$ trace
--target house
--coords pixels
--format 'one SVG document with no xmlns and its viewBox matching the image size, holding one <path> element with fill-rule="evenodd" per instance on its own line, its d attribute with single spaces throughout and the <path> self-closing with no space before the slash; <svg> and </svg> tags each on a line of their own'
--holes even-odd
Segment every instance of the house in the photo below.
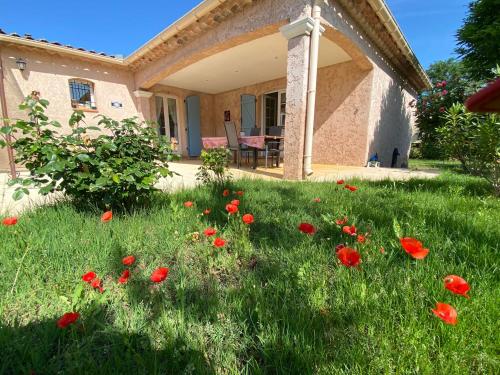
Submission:
<svg viewBox="0 0 500 375">
<path fill-rule="evenodd" d="M 417 91 L 429 87 L 430 82 L 383 0 L 206 0 L 127 57 L 112 56 L 43 40 L 35 40 L 29 35 L 0 33 L 0 59 L 3 69 L 3 117 L 22 117 L 17 107 L 24 97 L 35 90 L 51 102 L 47 115 L 65 124 L 75 107 L 93 114 L 103 114 L 118 119 L 136 115 L 158 123 L 160 134 L 176 139 L 180 153 L 187 157 L 198 157 L 201 147 L 201 137 L 224 136 L 224 121 L 230 119 L 241 131 L 258 126 L 263 134 L 270 126 L 284 126 L 284 178 L 301 179 L 312 172 L 311 163 L 364 166 L 375 152 L 385 167 L 394 164 L 393 156 L 398 155 L 395 166 L 404 166 L 407 162 L 414 119 L 409 103 L 416 97 Z M 8 153 L 0 149 L 0 169 L 8 170 Z"/>
</svg>

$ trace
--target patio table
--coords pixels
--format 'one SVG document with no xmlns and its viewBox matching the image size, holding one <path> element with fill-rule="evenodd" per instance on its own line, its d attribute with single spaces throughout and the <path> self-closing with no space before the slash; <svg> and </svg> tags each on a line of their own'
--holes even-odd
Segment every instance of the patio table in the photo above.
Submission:
<svg viewBox="0 0 500 375">
<path fill-rule="evenodd" d="M 281 136 L 274 136 L 264 135 L 262 136 L 242 136 L 238 137 L 239 144 L 243 144 L 253 149 L 254 158 L 253 169 L 256 169 L 257 165 L 257 154 L 258 150 L 266 150 L 266 142 L 273 140 L 281 140 L 285 138 Z M 204 148 L 206 149 L 223 147 L 227 146 L 227 137 L 202 137 L 202 143 Z"/>
</svg>

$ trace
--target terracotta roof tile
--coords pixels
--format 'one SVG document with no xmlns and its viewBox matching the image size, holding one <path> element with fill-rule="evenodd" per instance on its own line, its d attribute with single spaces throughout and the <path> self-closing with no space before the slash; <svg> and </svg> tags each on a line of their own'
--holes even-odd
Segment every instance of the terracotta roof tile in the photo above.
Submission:
<svg viewBox="0 0 500 375">
<path fill-rule="evenodd" d="M 50 42 L 46 39 L 40 38 L 42 39 L 34 39 L 31 34 L 24 34 L 24 36 L 20 36 L 20 35 L 14 32 L 9 34 L 2 29 L 0 27 L 0 34 L 7 35 L 11 36 L 35 41 L 54 45 L 70 49 L 76 49 L 80 51 L 87 52 L 93 54 L 98 54 L 98 55 L 112 58 L 116 58 L 116 56 L 114 55 L 109 55 L 103 52 L 97 52 L 94 50 L 87 50 L 83 48 L 79 47 L 74 47 L 70 45 L 65 45 L 57 41 L 51 42 Z"/>
</svg>

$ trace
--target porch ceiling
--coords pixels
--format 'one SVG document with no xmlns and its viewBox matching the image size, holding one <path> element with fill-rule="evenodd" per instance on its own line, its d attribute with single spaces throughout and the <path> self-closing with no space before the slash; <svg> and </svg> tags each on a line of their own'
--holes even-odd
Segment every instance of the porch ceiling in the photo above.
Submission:
<svg viewBox="0 0 500 375">
<path fill-rule="evenodd" d="M 196 91 L 212 94 L 220 93 L 286 76 L 287 54 L 287 41 L 279 32 L 237 46 L 208 57 L 192 64 L 176 72 L 159 82 L 161 84 Z M 340 47 L 329 39 L 321 37 L 319 53 L 319 68 L 351 60 L 350 56 Z"/>
</svg>

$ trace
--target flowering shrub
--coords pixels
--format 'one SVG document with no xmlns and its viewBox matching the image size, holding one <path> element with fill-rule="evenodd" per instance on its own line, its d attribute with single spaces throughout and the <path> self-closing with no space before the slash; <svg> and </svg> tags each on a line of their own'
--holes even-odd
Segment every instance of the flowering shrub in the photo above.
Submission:
<svg viewBox="0 0 500 375">
<path fill-rule="evenodd" d="M 24 165 L 30 172 L 30 177 L 13 179 L 10 183 L 19 185 L 14 194 L 16 200 L 29 193 L 27 187 L 32 186 L 39 188 L 39 193 L 43 195 L 59 191 L 78 201 L 92 202 L 100 206 L 130 205 L 146 198 L 155 190 L 154 185 L 161 177 L 171 176 L 172 172 L 168 168 L 168 164 L 174 157 L 169 143 L 157 135 L 156 130 L 149 124 L 141 123 L 135 118 L 125 119 L 119 122 L 102 115 L 97 126 L 87 126 L 84 121 L 86 115 L 81 111 L 75 111 L 69 120 L 71 130 L 69 134 L 62 134 L 55 130 L 61 126 L 57 121 L 50 121 L 45 113 L 50 102 L 38 97 L 38 93 L 34 92 L 23 101 L 19 108 L 27 111 L 29 120 L 20 120 L 0 128 L 0 134 L 11 135 L 14 140 L 11 144 L 16 153 L 16 162 Z M 89 137 L 88 131 L 99 132 L 96 137 Z M 108 131 L 104 134 L 100 132 L 104 129 Z M 7 144 L 5 139 L 0 146 Z"/>
<path fill-rule="evenodd" d="M 496 114 L 480 114 L 468 112 L 463 104 L 458 103 L 451 106 L 443 115 L 444 123 L 437 131 L 441 138 L 441 144 L 446 156 L 456 159 L 460 161 L 464 170 L 469 173 L 483 177 L 489 182 L 495 191 L 496 195 L 500 195 L 500 117 Z"/>
</svg>

